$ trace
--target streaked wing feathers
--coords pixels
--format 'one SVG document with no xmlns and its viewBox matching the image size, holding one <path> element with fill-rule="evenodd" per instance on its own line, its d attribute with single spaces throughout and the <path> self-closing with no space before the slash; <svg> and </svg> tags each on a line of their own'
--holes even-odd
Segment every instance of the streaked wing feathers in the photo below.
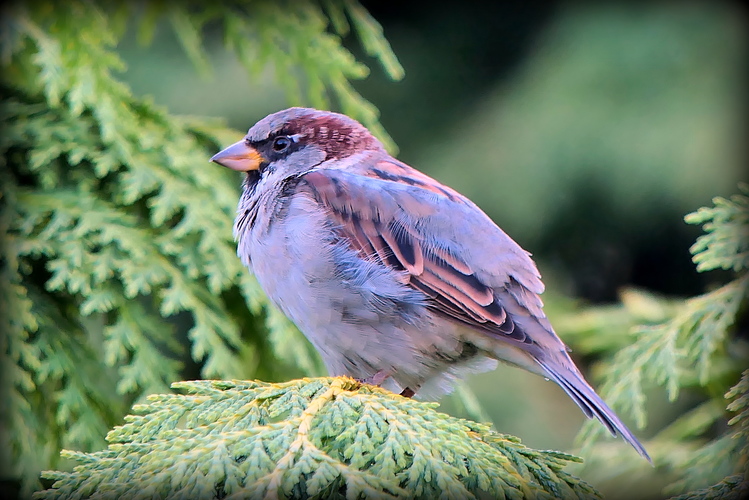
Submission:
<svg viewBox="0 0 749 500">
<path fill-rule="evenodd" d="M 304 174 L 301 183 L 321 205 L 327 208 L 337 227 L 340 237 L 367 259 L 372 259 L 396 270 L 403 271 L 407 283 L 427 295 L 429 307 L 442 314 L 488 333 L 525 343 L 532 341 L 517 327 L 498 300 L 494 290 L 479 280 L 468 263 L 446 249 L 428 245 L 416 229 L 405 222 L 408 218 L 403 212 L 404 205 L 425 214 L 435 211 L 433 207 L 417 207 L 413 204 L 425 205 L 422 200 L 408 194 L 408 190 L 367 189 L 359 183 L 347 182 L 350 175 L 333 170 L 319 170 Z M 433 193 L 441 194 L 435 189 L 430 189 Z"/>
</svg>

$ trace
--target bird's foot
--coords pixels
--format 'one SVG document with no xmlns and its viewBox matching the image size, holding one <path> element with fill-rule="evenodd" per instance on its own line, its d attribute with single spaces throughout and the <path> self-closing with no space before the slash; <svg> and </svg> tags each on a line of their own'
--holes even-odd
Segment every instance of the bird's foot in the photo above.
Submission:
<svg viewBox="0 0 749 500">
<path fill-rule="evenodd" d="M 390 373 L 386 371 L 382 370 L 369 377 L 361 379 L 357 378 L 356 380 L 363 384 L 373 385 L 376 386 L 380 386 L 389 376 L 390 378 Z"/>
<path fill-rule="evenodd" d="M 356 378 L 357 381 L 363 384 L 378 386 L 385 382 L 386 379 L 390 377 L 391 373 L 383 370 L 382 370 L 369 377 L 363 378 Z M 414 390 L 409 387 L 405 387 L 400 394 L 402 397 L 410 398 L 414 396 L 418 387 Z"/>
</svg>

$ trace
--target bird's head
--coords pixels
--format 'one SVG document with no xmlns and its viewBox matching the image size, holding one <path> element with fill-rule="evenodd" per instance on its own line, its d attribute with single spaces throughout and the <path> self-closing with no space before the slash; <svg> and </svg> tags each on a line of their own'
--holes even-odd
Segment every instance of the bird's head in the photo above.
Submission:
<svg viewBox="0 0 749 500">
<path fill-rule="evenodd" d="M 370 151 L 382 151 L 382 146 L 362 124 L 346 116 L 336 113 L 307 108 L 289 108 L 267 116 L 252 126 L 242 140 L 227 147 L 212 157 L 210 160 L 233 170 L 245 172 L 257 182 L 263 177 L 274 173 L 283 178 L 308 171 L 325 162 L 332 162 Z"/>
</svg>

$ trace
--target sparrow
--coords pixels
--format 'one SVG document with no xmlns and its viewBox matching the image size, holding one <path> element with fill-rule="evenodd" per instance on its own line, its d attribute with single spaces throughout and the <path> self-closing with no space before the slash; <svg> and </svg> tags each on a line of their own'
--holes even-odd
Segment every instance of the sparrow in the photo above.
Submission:
<svg viewBox="0 0 749 500">
<path fill-rule="evenodd" d="M 435 395 L 449 391 L 456 379 L 471 371 L 494 369 L 498 359 L 557 382 L 589 418 L 595 417 L 614 435 L 620 435 L 643 457 L 650 459 L 644 447 L 586 381 L 544 313 L 540 295 L 545 288 L 533 259 L 474 203 L 461 194 L 389 155 L 380 142 L 360 122 L 338 113 L 295 107 L 270 114 L 251 127 L 245 137 L 214 155 L 211 161 L 245 174 L 234 227 L 240 260 L 249 268 L 271 301 L 295 323 L 321 356 L 331 376 L 348 376 L 410 396 Z"/>
</svg>

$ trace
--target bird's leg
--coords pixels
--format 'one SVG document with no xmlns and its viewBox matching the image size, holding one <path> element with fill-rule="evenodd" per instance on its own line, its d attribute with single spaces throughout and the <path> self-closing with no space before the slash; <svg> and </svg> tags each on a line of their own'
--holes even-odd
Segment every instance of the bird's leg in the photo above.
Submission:
<svg viewBox="0 0 749 500">
<path fill-rule="evenodd" d="M 380 370 L 373 375 L 369 377 L 365 378 L 357 378 L 356 380 L 363 384 L 373 385 L 376 386 L 380 386 L 386 379 L 390 377 L 391 373 L 384 370 Z M 402 396 L 408 398 L 412 398 L 415 394 L 418 387 L 414 390 L 409 387 L 405 387 L 400 394 Z"/>
<path fill-rule="evenodd" d="M 369 377 L 361 379 L 356 379 L 361 383 L 370 385 L 379 386 L 389 377 L 390 377 L 390 373 L 388 371 L 380 370 L 373 375 Z"/>
<path fill-rule="evenodd" d="M 415 395 L 415 391 L 409 387 L 405 387 L 401 393 L 399 394 L 402 396 L 407 398 L 411 398 Z"/>
</svg>

